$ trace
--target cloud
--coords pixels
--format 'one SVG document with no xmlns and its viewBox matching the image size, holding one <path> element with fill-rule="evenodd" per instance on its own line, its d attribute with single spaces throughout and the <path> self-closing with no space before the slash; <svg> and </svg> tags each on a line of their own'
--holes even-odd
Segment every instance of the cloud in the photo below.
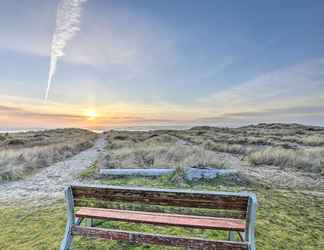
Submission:
<svg viewBox="0 0 324 250">
<path fill-rule="evenodd" d="M 317 116 L 324 116 L 324 105 L 322 106 L 300 106 L 285 108 L 277 108 L 267 109 L 256 111 L 246 112 L 228 113 L 213 117 L 206 117 L 197 119 L 196 121 L 201 122 L 222 122 L 236 120 L 253 120 L 261 118 L 272 118 L 270 119 L 277 118 L 283 116 L 287 117 L 288 116 L 294 117 Z"/>
<path fill-rule="evenodd" d="M 56 27 L 53 36 L 51 50 L 51 56 L 49 74 L 47 87 L 44 100 L 47 101 L 51 85 L 52 80 L 55 73 L 58 60 L 60 57 L 64 56 L 64 51 L 67 44 L 75 35 L 80 29 L 79 26 L 80 26 L 81 10 L 82 4 L 88 0 L 61 0 L 58 6 L 56 21 Z"/>
<path fill-rule="evenodd" d="M 6 116 L 20 118 L 29 118 L 38 119 L 43 120 L 41 119 L 60 120 L 84 120 L 86 116 L 72 115 L 67 114 L 51 113 L 42 113 L 30 111 L 21 108 L 4 106 L 0 105 L 0 116 Z"/>
<path fill-rule="evenodd" d="M 0 14 L 0 20 L 2 24 L 0 31 L 0 48 L 16 51 L 20 53 L 25 53 L 29 55 L 44 56 L 49 56 L 51 32 L 53 28 L 53 21 L 55 21 L 55 12 L 57 1 L 52 1 L 34 0 L 32 1 L 6 1 L 1 3 Z"/>
<path fill-rule="evenodd" d="M 13 106 L 0 105 L 0 129 L 8 130 L 17 129 L 33 129 L 46 128 L 69 127 L 88 127 L 89 123 L 86 116 L 81 115 L 67 114 L 51 112 L 53 113 L 45 112 L 33 111 L 31 110 Z M 53 107 L 50 108 L 53 109 Z"/>
<path fill-rule="evenodd" d="M 125 106 L 123 106 L 124 111 L 119 111 L 114 114 L 105 113 L 104 109 L 115 110 L 112 106 L 103 108 L 103 110 L 99 111 L 99 116 L 95 119 L 89 120 L 86 115 L 65 114 L 54 112 L 54 110 L 61 110 L 65 107 L 61 104 L 48 104 L 47 108 L 42 111 L 36 110 L 37 106 L 32 105 L 27 109 L 14 106 L 0 105 L 0 128 L 44 128 L 67 127 L 78 127 L 103 129 L 112 126 L 122 127 L 136 125 L 142 125 L 179 124 L 184 123 L 188 120 L 180 118 L 166 118 L 160 115 L 152 115 L 150 111 L 144 112 L 143 116 L 138 116 L 132 114 L 141 113 L 134 110 L 125 110 Z M 79 107 L 77 113 L 83 114 L 85 110 Z M 51 113 L 46 112 L 46 109 L 50 110 L 51 110 Z M 116 109 L 120 108 L 117 104 Z M 126 113 L 130 111 L 130 115 Z M 66 110 L 69 110 L 67 106 Z"/>
<path fill-rule="evenodd" d="M 75 39 L 66 47 L 65 56 L 61 59 L 66 63 L 85 65 L 101 71 L 108 71 L 112 77 L 122 77 L 125 79 L 131 79 L 140 76 L 145 73 L 150 72 L 147 68 L 153 69 L 157 64 L 162 63 L 166 65 L 174 60 L 174 35 L 163 27 L 163 25 L 152 17 L 139 13 L 135 13 L 125 8 L 117 7 L 112 4 L 104 11 L 98 10 L 90 0 L 82 14 L 82 22 L 80 26 L 80 31 Z M 23 54 L 41 57 L 49 57 L 51 40 L 55 17 L 56 1 L 48 1 L 37 0 L 22 4 L 11 1 L 0 9 L 0 15 L 5 16 L 5 11 L 11 8 L 13 13 L 19 12 L 23 12 L 24 15 L 15 16 L 13 15 L 5 18 L 8 28 L 0 29 L 0 49 L 7 49 Z M 74 34 L 75 28 L 75 23 L 79 22 L 79 15 L 75 15 L 71 13 L 73 24 L 72 33 L 66 34 Z M 55 51 L 66 43 L 59 41 L 58 46 L 54 46 Z M 41 13 L 34 11 L 39 9 Z M 61 36 L 56 36 L 56 38 L 61 38 Z"/>
<path fill-rule="evenodd" d="M 210 95 L 204 98 L 197 100 L 197 105 L 213 110 L 217 114 L 222 114 L 238 112 L 255 111 L 276 108 L 287 108 L 293 106 L 304 106 L 306 102 L 309 105 L 316 105 L 322 103 L 324 96 L 324 59 L 321 58 L 297 65 L 265 74 L 257 77 L 253 80 L 242 83 L 236 86 Z"/>
<path fill-rule="evenodd" d="M 261 75 L 250 81 L 244 82 L 238 85 L 209 95 L 196 101 L 196 106 L 210 114 L 194 120 L 195 122 L 212 124 L 217 123 L 234 125 L 245 123 L 266 122 L 279 121 L 309 123 L 320 124 L 324 124 L 324 58 L 310 60 L 310 61 L 271 72 Z"/>
</svg>

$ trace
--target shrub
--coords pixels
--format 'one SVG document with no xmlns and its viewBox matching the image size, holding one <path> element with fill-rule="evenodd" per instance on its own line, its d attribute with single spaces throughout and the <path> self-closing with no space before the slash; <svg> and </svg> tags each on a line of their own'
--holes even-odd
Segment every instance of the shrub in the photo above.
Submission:
<svg viewBox="0 0 324 250">
<path fill-rule="evenodd" d="M 313 146 L 319 146 L 324 145 L 324 136 L 322 135 L 311 135 L 313 136 L 309 136 L 303 139 L 302 142 L 304 145 Z"/>
<path fill-rule="evenodd" d="M 126 140 L 129 138 L 127 136 L 118 135 L 114 136 L 113 140 L 114 139 L 115 140 L 123 140 L 121 141 Z"/>
<path fill-rule="evenodd" d="M 0 134 L 0 142 L 3 141 L 5 141 L 7 138 L 7 136 L 2 134 Z"/>
<path fill-rule="evenodd" d="M 307 172 L 312 172 L 321 173 L 322 169 L 320 161 L 320 158 L 314 158 L 314 152 L 312 153 L 306 150 L 295 150 L 269 147 L 263 150 L 253 152 L 248 155 L 248 159 L 251 164 L 256 166 L 259 165 L 271 165 L 278 166 L 286 168 L 287 167 L 291 167 Z"/>
<path fill-rule="evenodd" d="M 79 177 L 80 177 L 81 180 L 92 178 L 97 172 L 98 170 L 97 163 L 95 160 L 95 162 L 91 164 L 88 168 L 82 171 Z"/>
<path fill-rule="evenodd" d="M 206 149 L 219 152 L 222 152 L 236 154 L 245 154 L 252 150 L 251 149 L 249 147 L 237 144 L 219 143 L 215 143 L 211 141 L 208 141 L 204 144 Z"/>
<path fill-rule="evenodd" d="M 5 141 L 5 144 L 8 145 L 12 145 L 14 146 L 19 145 L 23 145 L 27 142 L 25 140 L 19 139 L 9 139 Z"/>
<path fill-rule="evenodd" d="M 136 144 L 136 146 L 126 147 L 110 150 L 110 157 L 111 155 L 110 163 L 117 167 L 174 167 L 181 163 L 185 167 L 205 167 L 210 166 L 223 168 L 226 164 L 219 159 L 219 155 L 213 151 L 207 150 L 202 146 L 190 145 L 179 142 L 175 144 L 170 143 L 158 144 L 155 145 L 150 143 L 146 144 L 145 142 Z"/>
</svg>

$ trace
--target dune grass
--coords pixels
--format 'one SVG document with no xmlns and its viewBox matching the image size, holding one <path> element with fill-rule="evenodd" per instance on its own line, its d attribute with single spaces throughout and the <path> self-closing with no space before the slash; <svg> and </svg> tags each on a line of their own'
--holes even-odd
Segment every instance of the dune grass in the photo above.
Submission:
<svg viewBox="0 0 324 250">
<path fill-rule="evenodd" d="M 252 165 L 272 165 L 306 172 L 319 173 L 323 172 L 324 156 L 321 146 L 323 142 L 323 129 L 316 129 L 293 124 L 289 125 L 279 124 L 262 125 L 238 128 L 197 127 L 187 130 L 135 131 L 111 131 L 107 132 L 108 143 L 107 148 L 110 155 L 111 153 L 110 167 L 118 166 L 119 167 L 135 165 L 144 167 L 165 166 L 174 166 L 180 162 L 188 166 L 203 165 L 211 165 L 214 163 L 220 163 L 220 153 L 226 153 L 230 155 L 242 158 L 247 158 Z"/>
<path fill-rule="evenodd" d="M 302 141 L 303 144 L 309 146 L 320 146 L 324 145 L 324 135 L 313 135 L 305 137 Z"/>
<path fill-rule="evenodd" d="M 98 172 L 97 161 L 94 162 L 87 168 L 82 171 L 79 176 L 80 179 L 83 180 L 91 178 L 94 178 L 96 173 Z"/>
<path fill-rule="evenodd" d="M 225 160 L 220 160 L 218 155 L 216 152 L 206 149 L 200 145 L 190 145 L 178 142 L 157 142 L 153 143 L 152 141 L 148 142 L 144 142 L 136 143 L 136 147 L 133 145 L 118 146 L 117 148 L 112 148 L 108 151 L 110 156 L 109 161 L 105 167 L 111 168 L 118 167 L 126 168 L 139 167 L 145 168 L 158 167 L 172 167 L 181 164 L 187 167 L 204 167 L 211 166 L 224 168 L 226 164 Z"/>
<path fill-rule="evenodd" d="M 56 130 L 40 131 L 38 132 L 14 133 L 7 136 L 11 140 L 5 140 L 4 145 L 0 145 L 0 182 L 16 180 L 21 179 L 41 168 L 46 167 L 56 162 L 64 160 L 92 146 L 94 140 L 97 136 L 96 134 L 90 131 L 77 129 L 60 129 Z"/>
<path fill-rule="evenodd" d="M 285 168 L 293 168 L 305 172 L 310 172 L 315 173 L 324 174 L 324 161 L 323 154 L 324 150 L 323 148 L 295 150 L 269 147 L 263 150 L 253 152 L 248 155 L 248 159 L 251 164 L 256 166 L 259 165 L 270 165 L 279 166 Z"/>
<path fill-rule="evenodd" d="M 56 162 L 64 160 L 92 146 L 92 142 L 88 141 L 85 141 L 81 139 L 68 143 L 62 143 L 54 145 L 42 146 L 38 146 L 30 148 L 16 149 L 12 149 L 4 150 L 0 151 L 0 181 L 10 181 L 14 180 L 21 179 L 32 173 L 38 169 L 46 167 Z"/>
<path fill-rule="evenodd" d="M 103 183 L 113 185 L 124 185 L 169 188 L 185 188 L 198 190 L 223 191 L 252 191 L 257 194 L 259 205 L 257 212 L 257 248 L 263 250 L 315 250 L 324 249 L 324 196 L 298 191 L 272 189 L 254 184 L 240 185 L 224 179 L 216 179 L 210 182 L 198 182 L 192 183 L 175 181 L 170 175 L 159 178 L 123 178 L 104 180 Z M 63 200 L 49 206 L 30 209 L 5 205 L 0 206 L 0 223 L 1 227 L 0 242 L 0 249 L 22 249 L 26 250 L 43 249 L 57 249 L 63 236 L 66 213 Z M 157 227 L 146 225 L 136 225 L 131 223 L 105 222 L 101 226 L 118 229 L 141 230 L 148 232 L 188 235 L 198 235 L 205 238 L 223 237 L 224 235 L 211 230 L 194 230 L 175 227 Z M 72 249 L 123 249 L 127 250 L 152 249 L 175 249 L 177 248 L 133 245 L 127 243 L 92 240 L 76 237 Z"/>
<path fill-rule="evenodd" d="M 279 124 L 261 125 L 237 129 L 200 127 L 182 131 L 153 131 L 147 132 L 131 131 L 113 131 L 107 133 L 108 140 L 107 149 L 108 154 L 91 166 L 81 174 L 81 179 L 92 179 L 102 161 L 110 167 L 123 165 L 129 167 L 131 162 L 134 166 L 156 166 L 165 164 L 171 166 L 177 166 L 176 174 L 157 178 L 118 178 L 101 180 L 103 184 L 153 187 L 166 188 L 178 188 L 217 191 L 250 191 L 256 193 L 259 204 L 257 212 L 257 248 L 263 250 L 315 250 L 324 249 L 324 194 L 315 190 L 303 190 L 279 189 L 274 185 L 268 186 L 248 181 L 243 181 L 224 178 L 217 178 L 211 181 L 187 182 L 182 179 L 183 165 L 210 165 L 215 161 L 215 168 L 224 167 L 220 152 L 234 154 L 238 157 L 245 156 L 253 166 L 266 165 L 273 165 L 292 170 L 311 172 L 318 175 L 323 174 L 323 165 L 324 151 L 321 147 L 323 130 L 292 125 L 285 125 Z M 63 236 L 66 219 L 64 200 L 60 200 L 53 204 L 31 209 L 27 204 L 16 205 L 0 204 L 0 223 L 1 227 L 0 238 L 0 249 L 22 249 L 26 250 L 43 249 L 57 249 Z M 196 236 L 207 238 L 224 238 L 224 233 L 217 232 L 210 230 L 194 230 L 175 227 L 156 227 L 148 225 L 136 225 L 131 223 L 109 222 L 99 222 L 101 226 L 116 229 L 141 230 L 148 232 Z M 152 249 L 161 249 L 170 250 L 175 248 L 151 246 L 132 245 L 127 243 L 92 240 L 76 237 L 72 249 L 123 249 L 127 250 Z M 15 147 L 20 148 L 22 142 L 26 143 L 23 138 L 10 138 Z M 44 137 L 41 141 L 46 144 L 46 136 L 38 134 L 33 144 L 37 143 L 37 137 Z M 8 137 L 3 135 L 2 142 L 9 143 Z M 17 139 L 23 141 L 13 141 Z"/>
</svg>

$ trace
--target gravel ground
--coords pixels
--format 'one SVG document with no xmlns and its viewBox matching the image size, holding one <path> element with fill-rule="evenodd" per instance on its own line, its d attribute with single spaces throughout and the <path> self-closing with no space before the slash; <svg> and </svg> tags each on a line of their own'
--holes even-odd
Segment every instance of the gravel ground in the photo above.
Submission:
<svg viewBox="0 0 324 250">
<path fill-rule="evenodd" d="M 64 194 L 63 190 L 68 185 L 72 183 L 78 183 L 78 177 L 80 173 L 94 162 L 102 151 L 105 145 L 105 139 L 103 135 L 100 138 L 96 140 L 94 146 L 66 160 L 43 169 L 38 173 L 23 180 L 22 180 L 0 184 L 0 203 L 8 203 L 29 201 L 28 203 L 37 205 L 38 204 L 53 201 L 60 198 L 63 198 Z"/>
</svg>

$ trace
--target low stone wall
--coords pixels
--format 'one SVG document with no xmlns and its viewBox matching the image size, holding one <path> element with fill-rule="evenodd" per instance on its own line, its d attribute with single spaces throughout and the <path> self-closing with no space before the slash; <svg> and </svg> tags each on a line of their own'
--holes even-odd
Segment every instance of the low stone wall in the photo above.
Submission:
<svg viewBox="0 0 324 250">
<path fill-rule="evenodd" d="M 137 169 L 101 169 L 100 172 L 99 177 L 103 178 L 110 177 L 136 176 L 147 177 L 156 177 L 164 175 L 171 174 L 175 172 L 175 168 L 161 168 L 147 169 L 139 168 Z M 222 169 L 206 168 L 202 169 L 198 168 L 187 168 L 184 172 L 184 178 L 190 181 L 204 179 L 211 179 L 215 178 L 219 176 L 228 176 L 237 173 L 237 170 L 226 169 Z"/>
</svg>

